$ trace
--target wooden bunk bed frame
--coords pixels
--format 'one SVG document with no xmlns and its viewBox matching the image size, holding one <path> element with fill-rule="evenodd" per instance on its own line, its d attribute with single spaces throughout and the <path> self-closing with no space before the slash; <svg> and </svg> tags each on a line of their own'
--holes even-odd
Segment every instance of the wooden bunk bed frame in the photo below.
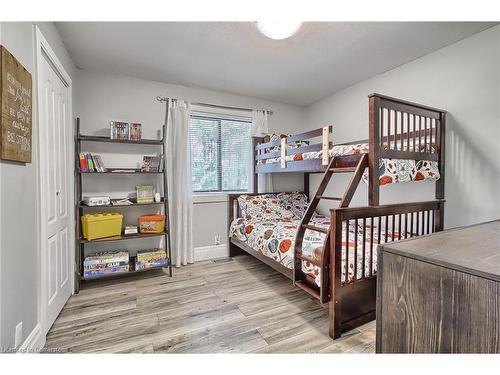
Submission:
<svg viewBox="0 0 500 375">
<path fill-rule="evenodd" d="M 327 151 L 332 144 L 329 139 L 332 127 L 325 127 L 272 141 L 259 137 L 253 137 L 256 164 L 253 179 L 254 192 L 249 195 L 257 195 L 258 173 L 304 172 L 304 191 L 309 197 L 309 173 L 325 173 L 323 178 L 302 220 L 295 242 L 295 269 L 289 269 L 253 249 L 245 243 L 233 237 L 229 238 L 230 256 L 240 255 L 243 251 L 255 257 L 292 280 L 298 286 L 329 307 L 329 334 L 333 339 L 340 337 L 341 333 L 375 319 L 376 285 L 376 276 L 371 259 L 384 235 L 380 232 L 383 224 L 385 231 L 384 242 L 428 234 L 443 230 L 445 171 L 445 123 L 446 111 L 378 94 L 371 94 L 369 98 L 369 139 L 341 144 L 342 145 L 369 143 L 369 153 L 339 156 L 329 159 Z M 380 205 L 379 179 L 378 166 L 381 158 L 437 161 L 441 178 L 435 182 L 435 200 L 431 201 Z M 342 269 L 348 267 L 350 254 L 342 245 L 342 232 L 351 224 L 362 228 L 363 244 L 358 246 L 358 231 L 355 231 L 354 252 L 354 280 L 342 279 Z M 308 258 L 300 254 L 305 229 L 323 231 L 326 235 L 322 252 L 319 259 Z M 321 199 L 338 200 L 339 207 L 330 210 L 330 227 L 326 231 L 307 224 Z M 343 197 L 326 197 L 322 195 L 334 173 L 352 172 L 353 176 Z M 368 207 L 348 207 L 366 166 L 368 170 Z M 319 289 L 311 277 L 300 272 L 300 264 L 303 259 L 321 268 L 322 281 Z M 322 158 L 293 161 L 286 161 L 286 155 L 323 150 Z M 241 217 L 237 199 L 242 194 L 229 194 L 229 225 L 236 217 Z M 287 143 L 310 140 L 322 136 L 321 143 L 288 149 Z M 362 278 L 357 277 L 358 257 L 362 257 Z M 280 157 L 279 163 L 262 164 L 258 161 Z M 269 148 L 279 146 L 279 151 L 267 152 Z M 370 262 L 366 269 L 366 258 L 370 252 Z M 373 236 L 378 231 L 376 243 Z M 370 233 L 367 246 L 367 233 Z M 341 258 L 345 250 L 345 259 Z"/>
</svg>

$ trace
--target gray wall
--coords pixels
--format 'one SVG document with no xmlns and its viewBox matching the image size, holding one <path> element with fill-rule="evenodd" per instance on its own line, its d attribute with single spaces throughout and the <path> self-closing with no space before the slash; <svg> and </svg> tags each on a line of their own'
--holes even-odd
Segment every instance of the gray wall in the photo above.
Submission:
<svg viewBox="0 0 500 375">
<path fill-rule="evenodd" d="M 311 129 L 329 123 L 334 125 L 333 138 L 335 142 L 368 138 L 368 94 L 375 92 L 429 105 L 449 111 L 447 118 L 446 167 L 446 194 L 445 227 L 453 227 L 500 218 L 500 196 L 497 191 L 500 184 L 500 147 L 498 143 L 500 138 L 500 26 L 496 26 L 390 71 L 345 89 L 306 108 L 304 121 Z M 415 182 L 388 185 L 381 187 L 381 203 L 399 202 L 413 200 L 434 199 L 434 182 Z M 355 196 L 354 205 L 366 204 L 367 190 L 363 183 Z M 330 190 L 331 194 L 342 191 L 347 181 L 341 176 Z M 319 175 L 312 178 L 311 191 L 319 184 Z"/>
<path fill-rule="evenodd" d="M 158 95 L 188 100 L 192 102 L 202 102 L 249 108 L 274 110 L 274 114 L 270 118 L 270 131 L 291 132 L 301 131 L 302 119 L 302 109 L 298 107 L 215 91 L 199 89 L 150 81 L 117 75 L 102 74 L 79 69 L 76 78 L 78 88 L 74 100 L 74 113 L 81 118 L 82 126 L 81 132 L 87 134 L 109 134 L 109 120 L 137 121 L 143 124 L 144 138 L 159 138 L 158 130 L 164 122 L 165 106 L 155 100 Z M 202 247 L 214 245 L 215 234 L 219 234 L 222 243 L 227 244 L 227 196 L 222 194 L 217 197 L 212 196 L 195 198 L 194 217 L 194 247 Z M 99 152 L 108 166 L 137 166 L 146 150 L 157 151 L 153 148 L 145 149 L 144 146 L 131 147 L 126 150 L 119 147 L 112 149 L 113 145 L 93 145 L 89 144 L 85 150 Z M 89 193 L 117 192 L 118 196 L 133 191 L 137 179 L 132 176 L 123 178 L 119 180 L 114 176 L 106 180 L 99 178 L 100 183 L 84 185 L 84 190 Z M 302 190 L 302 177 L 295 174 L 274 177 L 275 190 Z M 134 241 L 135 249 L 148 244 Z M 88 249 L 94 251 L 99 247 Z"/>
<path fill-rule="evenodd" d="M 38 128 L 34 108 L 32 142 L 32 163 L 24 165 L 0 160 L 0 213 L 1 217 L 0 234 L 0 315 L 1 323 L 0 346 L 5 349 L 12 348 L 14 344 L 14 329 L 19 322 L 23 321 L 23 342 L 37 324 L 39 273 L 39 246 L 38 241 L 39 227 L 37 219 L 39 204 L 37 193 L 37 146 Z M 21 22 L 1 22 L 1 42 L 24 66 L 32 75 L 34 81 L 34 34 L 33 23 Z M 74 67 L 57 31 L 52 23 L 37 24 L 70 75 L 74 74 Z M 36 91 L 33 96 L 35 104 Z"/>
</svg>

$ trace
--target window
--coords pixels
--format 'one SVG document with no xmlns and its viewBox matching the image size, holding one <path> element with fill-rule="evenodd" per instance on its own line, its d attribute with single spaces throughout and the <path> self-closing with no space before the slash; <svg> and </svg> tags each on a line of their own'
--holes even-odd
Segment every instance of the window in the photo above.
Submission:
<svg viewBox="0 0 500 375">
<path fill-rule="evenodd" d="M 191 118 L 191 130 L 190 135 L 191 141 L 192 184 L 194 192 L 248 191 L 249 171 L 251 152 L 251 121 L 246 119 L 233 119 L 215 115 L 193 114 Z"/>
</svg>

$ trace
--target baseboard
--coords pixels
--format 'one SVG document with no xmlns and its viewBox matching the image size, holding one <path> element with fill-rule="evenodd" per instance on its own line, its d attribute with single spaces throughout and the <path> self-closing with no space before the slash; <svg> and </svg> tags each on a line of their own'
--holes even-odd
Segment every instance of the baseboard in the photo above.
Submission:
<svg viewBox="0 0 500 375">
<path fill-rule="evenodd" d="M 229 251 L 228 244 L 221 244 L 219 245 L 214 245 L 210 246 L 198 247 L 194 248 L 194 255 L 195 261 L 201 261 L 205 260 L 221 258 L 229 256 Z"/>
<path fill-rule="evenodd" d="M 21 344 L 16 353 L 35 353 L 39 352 L 44 347 L 45 343 L 45 337 L 42 333 L 41 325 L 37 324 L 30 334 L 28 336 L 25 341 Z"/>
</svg>

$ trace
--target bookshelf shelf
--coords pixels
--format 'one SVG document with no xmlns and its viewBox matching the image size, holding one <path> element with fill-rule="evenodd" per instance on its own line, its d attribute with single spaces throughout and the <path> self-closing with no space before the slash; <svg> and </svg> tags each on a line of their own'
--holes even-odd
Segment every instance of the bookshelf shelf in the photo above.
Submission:
<svg viewBox="0 0 500 375">
<path fill-rule="evenodd" d="M 80 244 L 97 243 L 110 242 L 117 241 L 121 241 L 135 239 L 140 239 L 157 237 L 161 237 L 167 235 L 168 235 L 168 231 L 165 231 L 161 233 L 154 233 L 156 234 L 148 233 L 149 234 L 143 233 L 134 234 L 128 235 L 123 235 L 103 238 L 99 239 L 91 240 L 90 241 L 80 237 L 79 240 Z"/>
<path fill-rule="evenodd" d="M 76 118 L 76 125 L 75 150 L 75 182 L 76 186 L 75 203 L 76 226 L 75 231 L 75 247 L 76 245 L 75 258 L 76 262 L 79 266 L 75 275 L 75 292 L 78 293 L 82 282 L 92 281 L 104 279 L 110 279 L 162 269 L 172 276 L 171 255 L 169 228 L 170 217 L 168 217 L 168 200 L 167 175 L 164 167 L 162 172 L 145 172 L 138 169 L 119 168 L 110 169 L 105 172 L 92 172 L 80 170 L 80 154 L 82 151 L 82 143 L 87 142 L 98 142 L 119 144 L 126 145 L 134 144 L 139 145 L 152 145 L 159 146 L 163 149 L 165 145 L 165 126 L 163 126 L 163 139 L 159 140 L 147 139 L 142 139 L 137 141 L 112 139 L 102 136 L 93 136 L 80 134 L 80 118 Z M 154 267 L 144 270 L 137 271 L 133 268 L 128 272 L 122 272 L 90 278 L 83 278 L 83 264 L 85 257 L 85 249 L 86 245 L 99 243 L 99 244 L 150 238 L 163 238 L 165 239 L 165 248 L 169 262 L 168 266 L 160 267 Z M 162 177 L 163 193 L 164 196 L 160 202 L 155 202 L 143 204 L 134 202 L 130 205 L 122 205 L 88 206 L 83 204 L 82 180 L 84 175 L 139 175 L 143 176 L 147 174 Z M 81 222 L 80 218 L 86 210 L 107 209 L 119 209 L 133 207 L 148 207 L 161 206 L 162 210 L 167 216 L 164 232 L 156 234 L 142 234 L 142 233 L 104 238 L 89 241 L 83 238 L 81 234 Z M 135 256 L 129 256 L 129 265 L 135 268 Z"/>
<path fill-rule="evenodd" d="M 154 145 L 163 145 L 163 140 L 145 139 L 135 141 L 131 140 L 127 140 L 111 139 L 109 137 L 99 136 L 81 135 L 81 134 L 77 136 L 77 140 L 81 141 L 90 142 L 103 142 L 108 143 L 127 144 L 131 144 Z"/>
<path fill-rule="evenodd" d="M 78 168 L 78 173 L 81 174 L 102 175 L 106 174 L 109 175 L 131 174 L 162 174 L 165 172 L 150 172 L 142 171 L 138 169 L 133 169 L 129 170 L 121 169 L 119 171 L 115 171 L 95 172 L 83 171 L 79 169 Z"/>
<path fill-rule="evenodd" d="M 99 209 L 108 208 L 117 209 L 133 207 L 151 206 L 164 205 L 165 203 L 163 197 L 160 202 L 144 203 L 137 203 L 133 202 L 132 204 L 128 205 L 111 205 L 113 204 L 108 205 L 94 206 L 89 206 L 81 202 L 78 205 L 79 208 L 90 209 Z"/>
</svg>

